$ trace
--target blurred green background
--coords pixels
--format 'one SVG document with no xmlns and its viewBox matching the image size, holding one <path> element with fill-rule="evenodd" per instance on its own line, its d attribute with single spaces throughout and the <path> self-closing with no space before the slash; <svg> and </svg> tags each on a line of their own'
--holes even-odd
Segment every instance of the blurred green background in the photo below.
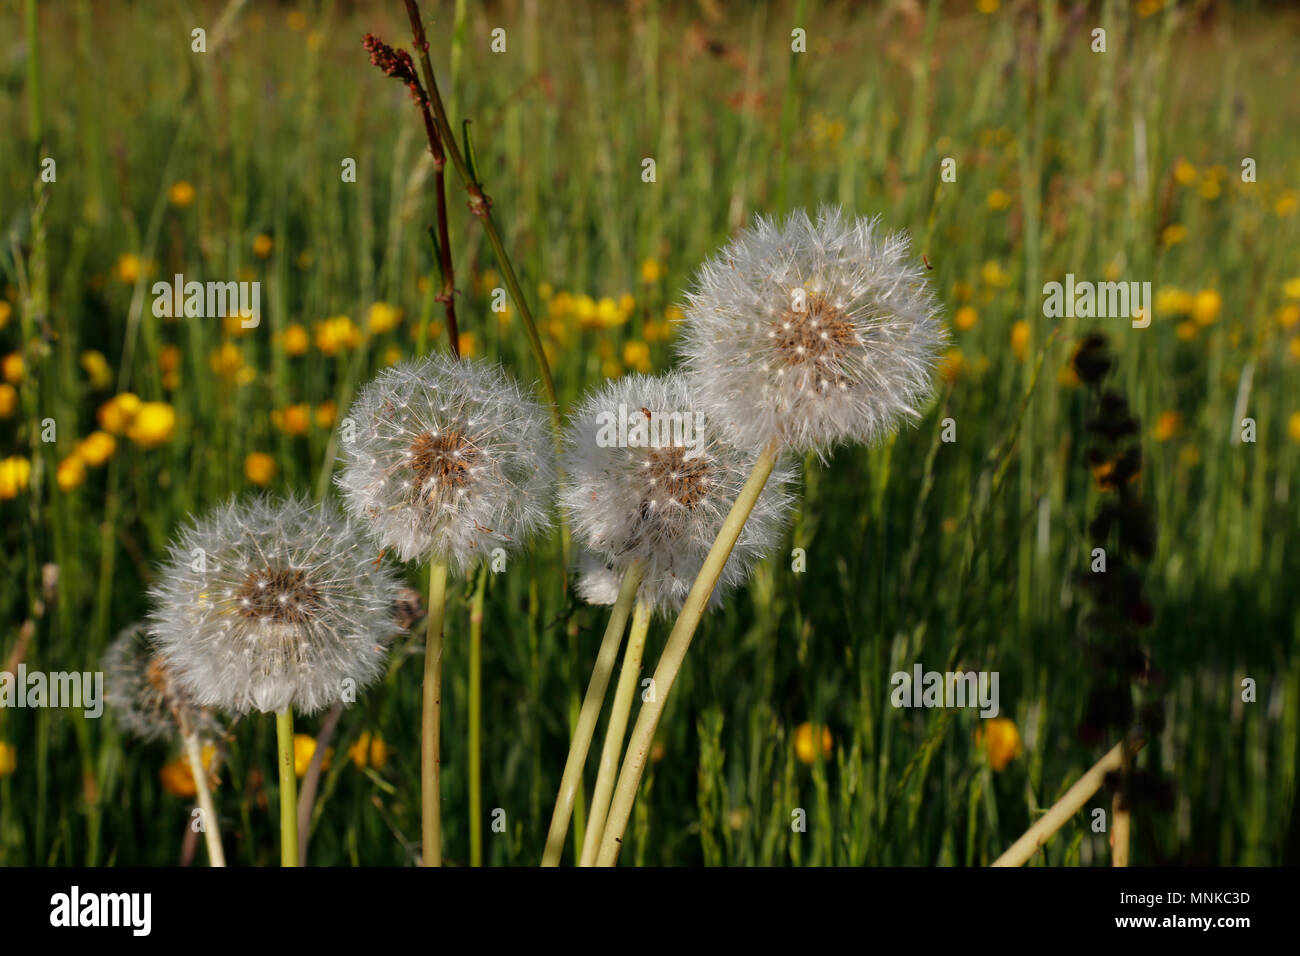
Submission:
<svg viewBox="0 0 1300 956">
<path fill-rule="evenodd" d="M 421 3 L 452 122 L 469 119 L 482 178 L 540 325 L 562 402 L 609 376 L 671 367 L 676 306 L 695 266 L 752 217 L 833 202 L 913 234 L 953 332 L 940 393 L 921 421 L 887 445 L 805 462 L 800 506 L 786 541 L 745 591 L 704 621 L 669 704 L 622 855 L 622 864 L 988 864 L 1108 748 L 1077 736 L 1092 680 L 1079 634 L 1090 519 L 1106 495 L 1083 460 L 1087 397 L 1069 367 L 1080 334 L 1100 327 L 1119 361 L 1111 382 L 1141 418 L 1140 495 L 1156 517 L 1157 551 L 1142 573 L 1156 618 L 1142 640 L 1161 674 L 1166 726 L 1142 756 L 1174 783 L 1172 804 L 1134 817 L 1134 863 L 1271 864 L 1300 859 L 1295 770 L 1300 741 L 1297 461 L 1300 457 L 1300 10 L 1269 4 L 998 2 L 566 3 Z M 362 35 L 411 46 L 402 3 L 35 3 L 35 50 L 21 0 L 0 5 L 0 355 L 0 659 L 49 671 L 94 669 L 109 639 L 145 613 L 144 589 L 184 515 L 254 487 L 331 494 L 334 425 L 359 385 L 384 364 L 446 343 L 431 246 L 432 177 L 422 126 L 406 92 L 367 63 Z M 487 864 L 536 864 L 605 613 L 564 598 L 556 535 L 490 577 L 484 632 L 484 816 L 504 810 L 505 831 L 484 834 Z M 0 710 L 0 863 L 169 865 L 179 858 L 191 807 L 175 749 L 126 740 L 112 723 L 65 710 Z M 372 865 L 413 863 L 419 842 L 420 634 L 398 643 L 388 677 L 343 714 L 317 804 L 309 862 Z M 270 718 L 240 720 L 224 742 L 216 800 L 232 865 L 273 864 L 277 858 L 274 734 Z M 465 350 L 537 381 L 517 309 L 491 311 L 501 272 L 449 169 L 450 223 Z M 448 613 L 444 705 L 444 857 L 468 862 L 466 705 L 469 581 L 457 581 Z M 915 664 L 999 671 L 1003 722 L 980 738 L 973 711 L 894 710 L 888 677 Z M 179 272 L 192 279 L 261 281 L 262 325 L 154 318 L 150 285 Z M 1041 286 L 1070 272 L 1080 279 L 1152 282 L 1154 322 L 1044 318 Z M 1081 812 L 1035 861 L 1105 865 L 1110 853 Z M 362 733 L 383 739 L 386 753 L 347 756 Z M 655 620 L 645 658 L 651 668 L 670 622 Z M 1241 417 L 1256 422 L 1255 441 L 1239 442 Z M 1257 702 L 1242 703 L 1244 677 L 1257 681 Z M 942 419 L 955 420 L 957 441 L 940 442 Z M 1106 28 L 1106 53 L 1091 51 L 1096 25 Z M 807 811 L 807 833 L 791 831 L 794 809 Z M 806 53 L 791 52 L 794 28 L 806 30 Z M 193 29 L 206 30 L 206 53 L 191 51 Z"/>
</svg>

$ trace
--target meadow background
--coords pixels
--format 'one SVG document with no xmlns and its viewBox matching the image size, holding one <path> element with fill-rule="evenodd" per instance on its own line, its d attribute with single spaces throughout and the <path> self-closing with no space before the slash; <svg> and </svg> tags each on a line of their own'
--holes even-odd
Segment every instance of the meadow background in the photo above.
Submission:
<svg viewBox="0 0 1300 956">
<path fill-rule="evenodd" d="M 1111 381 L 1142 419 L 1140 491 L 1156 518 L 1157 550 L 1143 573 L 1156 618 L 1142 639 L 1163 679 L 1166 725 L 1145 753 L 1175 786 L 1168 809 L 1134 819 L 1134 863 L 1273 864 L 1300 860 L 1295 768 L 1300 742 L 1299 464 L 1300 454 L 1300 11 L 1286 4 L 953 2 L 823 3 L 421 3 L 452 122 L 469 117 L 481 175 L 539 323 L 563 403 L 606 377 L 672 366 L 676 309 L 694 267 L 753 216 L 832 202 L 912 232 L 953 330 L 940 393 L 920 421 L 888 444 L 805 462 L 802 501 L 782 549 L 698 634 L 660 729 L 621 859 L 623 864 L 988 864 L 1114 742 L 1084 744 L 1077 733 L 1090 686 L 1079 629 L 1089 521 L 1105 494 L 1082 459 L 1086 397 L 1069 365 L 1080 334 L 1100 327 L 1119 362 Z M 386 363 L 447 344 L 427 228 L 434 218 L 427 144 L 408 94 L 366 62 L 364 33 L 410 48 L 402 3 L 36 3 L 36 51 L 21 0 L 0 5 L 0 356 L 0 659 L 44 670 L 94 670 L 111 637 L 145 613 L 144 589 L 185 515 L 257 487 L 330 496 L 338 421 L 358 386 Z M 562 593 L 558 535 L 487 576 L 484 652 L 483 815 L 505 810 L 506 832 L 485 834 L 485 863 L 536 864 L 605 612 L 571 604 Z M 173 864 L 180 856 L 191 805 L 175 750 L 124 739 L 112 721 L 53 709 L 0 710 L 0 864 Z M 342 715 L 315 810 L 310 863 L 409 865 L 418 851 L 421 633 L 398 641 L 387 677 Z M 270 718 L 239 720 L 224 742 L 216 800 L 232 865 L 276 862 L 274 730 Z M 490 310 L 500 271 L 450 169 L 448 191 L 464 350 L 538 379 L 516 309 Z M 467 655 L 472 579 L 453 582 L 444 667 L 444 858 L 467 863 Z M 916 663 L 1000 671 L 1003 726 L 977 740 L 974 712 L 893 709 L 888 676 Z M 1153 324 L 1044 318 L 1041 285 L 1064 277 L 1151 281 L 1158 295 Z M 187 279 L 262 282 L 262 325 L 154 318 L 150 284 L 180 271 Z M 1110 851 L 1081 812 L 1034 862 L 1105 865 Z M 645 659 L 652 666 L 669 624 L 656 619 Z M 1107 53 L 1089 50 L 1094 25 L 1107 28 Z M 791 54 L 793 27 L 807 30 L 807 53 Z M 207 29 L 207 54 L 190 51 L 193 28 Z M 57 161 L 57 181 L 38 182 L 44 156 Z M 1258 423 L 1254 443 L 1238 441 L 1243 416 Z M 1241 702 L 1242 678 L 1258 682 L 1257 703 Z M 793 809 L 807 810 L 807 833 L 791 832 Z M 1256 160 L 1257 182 L 1241 182 L 1242 158 Z M 940 181 L 943 158 L 956 159 L 956 182 Z M 356 159 L 356 183 L 341 182 L 343 159 Z M 949 416 L 958 440 L 939 441 Z"/>
</svg>

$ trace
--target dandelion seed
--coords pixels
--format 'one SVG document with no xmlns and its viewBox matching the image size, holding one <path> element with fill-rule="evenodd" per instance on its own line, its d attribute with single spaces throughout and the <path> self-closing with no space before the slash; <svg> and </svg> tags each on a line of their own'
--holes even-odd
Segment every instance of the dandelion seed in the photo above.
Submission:
<svg viewBox="0 0 1300 956">
<path fill-rule="evenodd" d="M 365 523 L 382 548 L 393 550 L 402 561 L 431 557 L 461 570 L 500 547 L 511 549 L 547 525 L 554 466 L 545 412 L 495 365 L 445 356 L 403 363 L 384 370 L 363 389 L 347 415 L 355 426 L 355 441 L 344 443 L 345 468 L 337 478 L 348 510 Z"/>
<path fill-rule="evenodd" d="M 699 270 L 688 302 L 679 351 L 702 405 L 736 447 L 759 450 L 775 439 L 784 449 L 822 453 L 843 442 L 871 443 L 894 431 L 903 419 L 918 417 L 920 405 L 929 395 L 945 334 L 923 269 L 909 262 L 906 236 L 882 236 L 875 221 L 846 218 L 837 208 L 825 207 L 814 221 L 801 211 L 780 224 L 762 217 Z"/>
<path fill-rule="evenodd" d="M 114 710 L 117 721 L 126 732 L 144 741 L 168 740 L 178 736 L 183 726 L 203 739 L 210 739 L 219 733 L 219 724 L 211 712 L 198 706 L 184 686 L 177 680 L 168 664 L 156 651 L 149 637 L 144 623 L 137 623 L 120 632 L 104 654 L 101 667 L 105 675 L 106 702 Z"/>
<path fill-rule="evenodd" d="M 394 573 L 378 565 L 356 529 L 331 505 L 315 506 L 294 497 L 283 501 L 261 496 L 225 504 L 184 529 L 170 547 L 170 556 L 150 593 L 154 606 L 148 629 L 170 671 L 198 704 L 237 713 L 294 710 L 309 714 L 341 700 L 347 687 L 361 688 L 378 676 L 390 637 L 400 630 L 394 613 L 401 587 Z"/>
<path fill-rule="evenodd" d="M 658 377 L 630 374 L 591 393 L 573 413 L 567 435 L 561 506 L 569 517 L 575 540 L 589 551 L 579 568 L 578 592 L 591 603 L 613 604 L 624 571 L 635 562 L 640 562 L 645 574 L 638 597 L 655 608 L 679 609 L 733 503 L 754 465 L 754 455 L 736 450 L 711 431 L 683 374 L 675 372 Z M 777 544 L 791 500 L 786 489 L 793 476 L 790 468 L 778 466 L 756 505 L 724 569 L 711 599 L 716 607 L 726 591 L 745 582 L 753 566 Z M 601 434 L 622 411 L 641 421 L 648 441 L 633 448 L 608 443 Z"/>
</svg>

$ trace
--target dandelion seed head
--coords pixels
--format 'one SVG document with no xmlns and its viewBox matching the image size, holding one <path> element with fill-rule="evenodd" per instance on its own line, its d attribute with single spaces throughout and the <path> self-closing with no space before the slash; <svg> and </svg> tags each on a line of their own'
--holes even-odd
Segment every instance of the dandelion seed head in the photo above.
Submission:
<svg viewBox="0 0 1300 956">
<path fill-rule="evenodd" d="M 678 351 L 701 401 L 727 439 L 743 449 L 761 449 L 773 438 L 790 451 L 824 454 L 840 443 L 874 443 L 916 416 L 932 391 L 938 357 L 946 338 L 924 270 L 911 262 L 906 235 L 882 235 L 875 220 L 847 218 L 837 207 L 823 207 L 814 220 L 801 210 L 782 222 L 760 218 L 700 268 L 688 297 Z"/>
<path fill-rule="evenodd" d="M 638 561 L 646 574 L 637 595 L 659 610 L 679 610 L 717 534 L 755 462 L 756 454 L 740 451 L 717 436 L 697 404 L 686 377 L 677 371 L 656 378 L 632 373 L 591 392 L 574 411 L 567 430 L 560 504 L 569 519 L 575 541 L 585 550 L 578 569 L 577 593 L 590 603 L 614 603 L 624 572 Z M 792 470 L 783 463 L 776 467 L 746 524 L 711 597 L 712 606 L 719 605 L 725 592 L 744 583 L 755 565 L 779 542 L 791 501 Z M 626 418 L 626 429 L 618 423 L 620 414 Z"/>
<path fill-rule="evenodd" d="M 122 729 L 131 735 L 145 741 L 169 740 L 179 736 L 181 721 L 202 739 L 215 737 L 221 729 L 212 712 L 198 706 L 155 649 L 143 623 L 136 623 L 120 632 L 106 650 L 101 663 L 105 681 L 105 700 Z"/>
<path fill-rule="evenodd" d="M 383 548 L 391 550 L 403 561 L 438 557 L 459 571 L 500 547 L 509 550 L 548 525 L 555 466 L 545 412 L 494 364 L 437 355 L 388 367 L 362 389 L 348 416 L 356 430 L 352 441 L 343 442 L 344 470 L 336 477 L 349 512 L 360 520 Z"/>
<path fill-rule="evenodd" d="M 340 701 L 347 689 L 360 689 L 378 676 L 391 638 L 402 629 L 396 617 L 402 588 L 395 574 L 375 559 L 375 550 L 359 529 L 331 504 L 313 505 L 299 498 L 280 499 L 261 496 L 225 503 L 183 528 L 169 548 L 169 556 L 150 592 L 153 608 L 147 629 L 167 670 L 198 705 L 239 713 L 284 710 L 311 713 Z"/>
</svg>

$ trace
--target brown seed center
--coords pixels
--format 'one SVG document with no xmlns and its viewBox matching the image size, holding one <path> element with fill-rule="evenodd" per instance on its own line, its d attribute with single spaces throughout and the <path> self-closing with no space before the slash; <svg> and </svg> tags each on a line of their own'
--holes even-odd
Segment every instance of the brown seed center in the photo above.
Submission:
<svg viewBox="0 0 1300 956">
<path fill-rule="evenodd" d="M 665 494 L 679 505 L 691 508 L 703 501 L 708 495 L 710 487 L 710 467 L 704 455 L 686 457 L 686 449 L 680 446 L 649 449 L 647 459 L 648 479 L 654 491 L 654 496 Z"/>
<path fill-rule="evenodd" d="M 772 324 L 772 337 L 777 352 L 784 365 L 792 367 L 808 366 L 824 377 L 832 377 L 835 368 L 858 342 L 858 336 L 848 315 L 842 310 L 815 294 L 808 294 L 803 310 L 787 309 Z"/>
<path fill-rule="evenodd" d="M 309 621 L 320 597 L 320 591 L 308 579 L 306 572 L 300 569 L 267 567 L 263 572 L 249 572 L 239 590 L 239 613 L 244 617 L 256 619 L 268 619 L 276 623 L 301 624 Z"/>
<path fill-rule="evenodd" d="M 154 691 L 163 696 L 169 694 L 169 676 L 166 666 L 159 657 L 152 657 L 147 666 L 145 676 L 147 682 Z"/>
<path fill-rule="evenodd" d="M 423 498 L 436 498 L 440 492 L 461 490 L 471 482 L 472 470 L 480 454 L 459 430 L 449 429 L 435 433 L 425 432 L 413 440 L 410 446 L 410 466 L 416 478 L 417 494 Z"/>
</svg>

